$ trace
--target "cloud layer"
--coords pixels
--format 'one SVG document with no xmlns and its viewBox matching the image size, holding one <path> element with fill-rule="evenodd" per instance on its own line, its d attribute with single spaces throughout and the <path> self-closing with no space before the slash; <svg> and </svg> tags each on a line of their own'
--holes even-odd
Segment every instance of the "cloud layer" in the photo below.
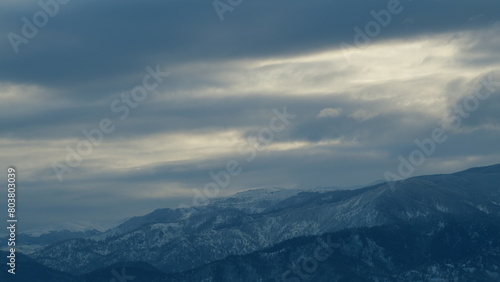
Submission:
<svg viewBox="0 0 500 282">
<path fill-rule="evenodd" d="M 500 4 L 494 1 L 339 1 L 244 1 L 220 20 L 211 2 L 187 0 L 148 1 L 72 1 L 58 5 L 59 9 L 34 36 L 14 50 L 8 34 L 23 35 L 23 16 L 33 23 L 35 13 L 45 10 L 35 1 L 7 1 L 0 4 L 0 30 L 6 35 L 0 44 L 0 147 L 3 166 L 15 165 L 19 171 L 20 200 L 23 204 L 19 212 L 28 227 L 55 221 L 116 219 L 145 213 L 159 207 L 175 207 L 180 203 L 191 204 L 194 189 L 199 189 L 212 180 L 208 173 L 223 170 L 229 160 L 237 160 L 243 172 L 233 178 L 220 195 L 262 186 L 307 187 L 362 184 L 384 178 L 384 171 L 397 169 L 399 156 L 406 156 L 415 149 L 415 140 L 428 138 L 434 128 L 442 126 L 445 118 L 493 72 L 495 81 L 499 82 Z M 448 131 L 449 137 L 414 174 L 445 173 L 473 166 L 500 162 L 499 132 L 500 86 L 496 85 L 490 96 L 465 118 L 460 129 Z M 112 133 L 105 134 L 101 143 L 59 182 L 53 168 L 54 163 L 66 164 L 69 148 L 77 150 L 78 143 L 86 138 L 82 131 L 96 129 L 102 119 L 110 119 L 116 127 Z M 142 85 L 147 65 L 171 73 L 158 87 L 148 91 L 147 98 L 129 109 L 129 115 L 122 121 L 121 113 L 113 109 L 113 102 L 129 96 L 134 87 Z M 372 15 L 388 8 L 391 3 L 402 8 L 367 44 L 356 47 L 357 27 L 367 34 L 366 26 L 377 19 Z M 271 142 L 261 146 L 276 110 L 282 112 L 284 107 L 294 118 L 280 130 L 273 133 Z M 252 145 L 259 148 L 250 162 Z"/>
</svg>

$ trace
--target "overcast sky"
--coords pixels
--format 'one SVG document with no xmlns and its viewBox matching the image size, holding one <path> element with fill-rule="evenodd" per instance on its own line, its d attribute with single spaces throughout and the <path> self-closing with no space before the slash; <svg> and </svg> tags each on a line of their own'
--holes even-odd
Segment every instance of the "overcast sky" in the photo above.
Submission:
<svg viewBox="0 0 500 282">
<path fill-rule="evenodd" d="M 414 141 L 432 138 L 433 130 L 441 128 L 446 136 L 407 176 L 454 172 L 471 167 L 500 163 L 500 52 L 500 2 L 495 0 L 356 0 L 293 0 L 271 1 L 258 0 L 202 1 L 197 0 L 135 1 L 40 1 L 9 1 L 0 2 L 0 139 L 1 180 L 6 184 L 6 171 L 9 166 L 17 167 L 19 226 L 24 229 L 61 221 L 106 221 L 144 214 L 158 208 L 192 204 L 194 195 L 212 181 L 210 174 L 228 170 L 226 165 L 238 162 L 239 171 L 217 195 L 221 196 L 256 187 L 304 188 L 366 184 L 383 178 L 387 171 L 397 175 L 402 158 L 407 160 L 418 147 Z M 91 143 L 91 152 L 81 157 L 78 165 L 68 163 L 68 148 L 78 150 Z M 81 131 L 102 130 L 102 121 L 105 129 L 114 129 L 93 144 Z M 135 102 L 129 93 L 147 89 Z M 473 98 L 474 93 L 482 93 L 484 99 Z M 450 119 L 459 115 L 459 126 Z"/>
</svg>

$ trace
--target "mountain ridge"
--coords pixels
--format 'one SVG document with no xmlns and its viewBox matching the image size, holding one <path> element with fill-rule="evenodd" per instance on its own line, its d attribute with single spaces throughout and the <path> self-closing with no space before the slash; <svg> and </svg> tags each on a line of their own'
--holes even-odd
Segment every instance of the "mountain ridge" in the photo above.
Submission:
<svg viewBox="0 0 500 282">
<path fill-rule="evenodd" d="M 303 236 L 315 236 L 344 229 L 398 224 L 421 218 L 430 218 L 446 214 L 460 217 L 484 215 L 499 216 L 500 212 L 498 187 L 496 183 L 500 183 L 500 165 L 491 167 L 488 174 L 467 170 L 452 174 L 413 177 L 396 183 L 395 188 L 383 183 L 359 189 L 325 192 L 302 192 L 274 203 L 264 210 L 254 213 L 226 205 L 211 204 L 193 209 L 187 213 L 181 210 L 159 209 L 145 216 L 133 218 L 111 231 L 109 236 L 97 236 L 57 243 L 33 254 L 37 261 L 47 266 L 74 274 L 83 274 L 103 266 L 124 261 L 142 260 L 167 273 L 183 272 L 232 255 L 242 255 L 254 252 L 293 238 Z M 489 171 L 483 167 L 480 171 Z"/>
</svg>

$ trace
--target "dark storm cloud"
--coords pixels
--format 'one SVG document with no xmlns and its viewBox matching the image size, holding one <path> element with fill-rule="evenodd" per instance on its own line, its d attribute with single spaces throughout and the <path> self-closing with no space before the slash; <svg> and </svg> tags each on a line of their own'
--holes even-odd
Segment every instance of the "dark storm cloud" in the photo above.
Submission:
<svg viewBox="0 0 500 282">
<path fill-rule="evenodd" d="M 77 103 L 54 108 L 41 108 L 36 111 L 31 111 L 14 120 L 0 119 L 3 137 L 47 139 L 70 138 L 81 138 L 81 130 L 97 128 L 101 118 L 111 118 L 119 129 L 105 137 L 109 140 L 133 137 L 153 136 L 157 134 L 188 132 L 205 132 L 221 130 L 241 129 L 244 136 L 256 135 L 261 128 L 268 125 L 274 108 L 282 112 L 285 106 L 288 112 L 297 116 L 287 135 L 277 136 L 277 141 L 306 141 L 315 142 L 343 137 L 362 140 L 369 138 L 372 143 L 389 139 L 393 135 L 418 134 L 423 124 L 416 127 L 410 123 L 415 120 L 422 122 L 431 123 L 436 121 L 419 112 L 403 111 L 384 114 L 366 121 L 360 121 L 348 116 L 363 108 L 367 113 L 377 113 L 390 110 L 386 101 L 371 101 L 363 102 L 350 98 L 349 95 L 288 97 L 271 94 L 267 96 L 244 96 L 231 98 L 223 97 L 186 98 L 160 102 L 154 100 L 140 104 L 136 109 L 132 109 L 129 117 L 121 122 L 119 118 L 120 114 L 110 111 L 108 101 L 97 104 L 87 104 Z M 318 112 L 327 107 L 342 107 L 343 114 L 337 118 L 317 118 Z M 379 140 L 372 140 L 376 135 Z"/>
<path fill-rule="evenodd" d="M 120 218 L 144 213 L 160 207 L 176 207 L 179 202 L 190 203 L 190 188 L 201 188 L 211 180 L 208 172 L 223 170 L 228 160 L 239 160 L 244 171 L 230 182 L 229 192 L 260 186 L 306 187 L 360 184 L 383 178 L 384 171 L 397 169 L 399 155 L 406 156 L 416 148 L 413 140 L 428 138 L 434 128 L 441 126 L 440 116 L 424 105 L 440 106 L 442 96 L 448 109 L 474 86 L 469 74 L 463 76 L 426 67 L 434 63 L 448 70 L 447 62 L 440 63 L 439 54 L 411 65 L 417 69 L 424 68 L 424 76 L 412 78 L 379 78 L 377 71 L 369 71 L 370 60 L 362 62 L 362 66 L 342 64 L 335 68 L 327 62 L 283 62 L 245 69 L 246 63 L 265 58 L 273 59 L 339 48 L 341 41 L 354 46 L 355 26 L 362 28 L 373 19 L 369 11 L 387 9 L 388 0 L 321 0 L 315 1 L 283 0 L 279 1 L 245 0 L 221 22 L 210 1 L 177 0 L 161 1 L 78 1 L 74 0 L 60 7 L 60 12 L 15 54 L 6 36 L 10 31 L 20 34 L 22 17 L 31 18 L 40 8 L 37 1 L 9 1 L 0 3 L 0 31 L 5 35 L 0 42 L 0 86 L 33 86 L 41 91 L 41 95 L 19 91 L 0 105 L 0 138 L 3 154 L 11 163 L 19 163 L 29 158 L 21 167 L 20 182 L 23 188 L 19 195 L 25 203 L 20 212 L 26 225 L 32 225 L 52 219 L 71 220 L 78 216 L 88 218 Z M 498 65 L 498 28 L 500 1 L 401 0 L 402 10 L 374 41 L 391 43 L 416 38 L 464 31 L 468 33 L 453 60 L 465 70 L 481 74 Z M 499 92 L 497 91 L 463 122 L 463 131 L 449 133 L 449 138 L 414 174 L 448 172 L 499 160 Z M 198 133 L 209 139 L 214 133 L 235 130 L 245 138 L 256 136 L 261 128 L 268 126 L 274 108 L 281 111 L 284 106 L 296 117 L 285 130 L 274 136 L 274 145 L 305 144 L 291 149 L 261 151 L 251 163 L 235 148 L 207 156 L 171 160 L 167 150 L 159 152 L 135 141 L 159 140 L 169 133 Z M 99 152 L 89 156 L 59 183 L 50 164 L 54 161 L 64 162 L 66 144 L 75 147 L 75 142 L 66 143 L 61 140 L 82 138 L 81 130 L 96 128 L 100 119 L 108 117 L 116 121 L 117 130 L 106 136 Z M 122 122 L 110 108 L 111 102 L 141 82 L 146 66 L 157 66 L 173 74 Z M 265 75 L 279 73 L 275 89 L 255 93 L 243 88 L 232 91 L 232 86 L 251 86 L 257 82 L 276 79 L 256 75 L 246 84 L 247 74 L 260 72 Z M 341 82 L 360 76 L 367 82 L 338 90 L 330 81 Z M 300 96 L 288 92 L 287 82 L 293 85 L 296 79 L 303 84 Z M 338 109 L 338 115 L 318 116 L 321 110 Z M 425 94 L 427 83 L 433 87 L 435 96 Z M 326 85 L 320 94 L 309 85 Z M 134 166 L 116 167 L 132 158 Z M 317 72 L 300 72 L 304 69 L 317 69 Z M 223 95 L 210 89 L 225 89 Z M 154 158 L 145 157 L 145 153 L 154 154 Z M 36 157 L 46 150 L 44 158 Z M 156 195 L 162 188 L 166 193 Z"/>
<path fill-rule="evenodd" d="M 306 2 L 297 0 L 291 1 L 245 1 L 232 12 L 226 12 L 226 21 L 220 22 L 211 2 L 190 0 L 160 1 L 72 1 L 60 7 L 60 12 L 48 22 L 28 44 L 21 44 L 19 54 L 14 54 L 7 37 L 1 42 L 0 65 L 0 77 L 3 82 L 26 83 L 50 86 L 66 90 L 61 95 L 78 94 L 79 98 L 109 95 L 110 89 L 122 90 L 129 86 L 126 78 L 135 74 L 146 65 L 162 63 L 166 66 L 173 66 L 182 62 L 202 60 L 207 61 L 235 58 L 263 57 L 335 48 L 343 41 L 351 45 L 355 34 L 353 27 L 358 26 L 362 28 L 371 19 L 370 10 L 387 9 L 388 0 L 369 1 L 320 1 Z M 500 3 L 486 0 L 474 1 L 428 1 L 401 1 L 404 11 L 394 17 L 389 26 L 382 31 L 380 38 L 398 38 L 426 33 L 434 33 L 480 27 L 499 19 L 497 13 Z M 0 12 L 2 31 L 20 33 L 23 16 L 29 18 L 41 8 L 32 0 Z M 401 24 L 407 18 L 412 18 L 411 24 Z"/>
</svg>

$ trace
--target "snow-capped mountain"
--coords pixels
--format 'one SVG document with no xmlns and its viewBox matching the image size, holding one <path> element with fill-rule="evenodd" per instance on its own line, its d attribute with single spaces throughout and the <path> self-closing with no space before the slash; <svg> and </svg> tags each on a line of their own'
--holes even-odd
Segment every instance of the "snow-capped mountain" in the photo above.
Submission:
<svg viewBox="0 0 500 282">
<path fill-rule="evenodd" d="M 459 220 L 445 216 L 424 221 L 414 221 L 409 224 L 391 225 L 344 230 L 311 237 L 298 237 L 250 254 L 228 257 L 184 272 L 159 275 L 149 281 L 161 282 L 188 281 L 226 282 L 237 281 L 283 281 L 287 282 L 306 281 L 365 281 L 369 282 L 386 281 L 396 282 L 405 281 L 460 281 L 495 282 L 500 280 L 500 222 L 492 220 L 486 216 Z M 324 247 L 321 257 L 315 255 L 319 246 Z M 318 242 L 328 243 L 323 246 Z"/>
<path fill-rule="evenodd" d="M 477 168 L 453 174 L 416 177 L 395 183 L 393 189 L 386 182 L 355 190 L 329 191 L 316 192 L 308 191 L 283 191 L 276 189 L 243 192 L 225 199 L 219 199 L 205 206 L 182 209 L 161 209 L 145 216 L 133 218 L 100 235 L 60 242 L 33 254 L 38 262 L 52 268 L 74 274 L 83 274 L 109 265 L 127 261 L 143 261 L 166 273 L 186 271 L 232 256 L 239 256 L 252 253 L 298 237 L 313 236 L 355 228 L 373 228 L 379 226 L 407 224 L 412 222 L 429 220 L 445 216 L 455 218 L 470 218 L 486 216 L 496 218 L 500 217 L 500 165 Z"/>
</svg>

